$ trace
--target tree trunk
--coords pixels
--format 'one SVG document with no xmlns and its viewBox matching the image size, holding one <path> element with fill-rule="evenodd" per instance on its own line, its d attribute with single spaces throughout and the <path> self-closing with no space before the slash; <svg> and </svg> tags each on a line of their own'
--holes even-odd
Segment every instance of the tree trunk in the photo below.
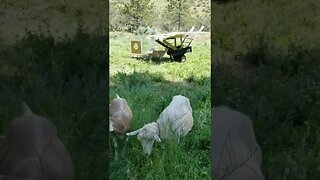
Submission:
<svg viewBox="0 0 320 180">
<path fill-rule="evenodd" d="M 181 21 L 181 1 L 179 0 L 178 9 L 179 13 L 178 14 L 178 31 L 180 31 Z"/>
</svg>

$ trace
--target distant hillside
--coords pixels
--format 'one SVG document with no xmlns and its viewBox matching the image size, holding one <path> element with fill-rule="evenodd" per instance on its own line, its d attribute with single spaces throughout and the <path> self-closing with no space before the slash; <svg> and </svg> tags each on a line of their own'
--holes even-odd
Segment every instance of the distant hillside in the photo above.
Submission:
<svg viewBox="0 0 320 180">
<path fill-rule="evenodd" d="M 36 0 L 27 0 L 29 1 L 17 0 L 13 1 L 9 0 L 0 0 L 0 37 L 4 38 L 12 42 L 16 36 L 20 36 L 24 34 L 26 29 L 34 31 L 38 31 L 39 29 L 45 32 L 47 31 L 47 27 L 55 37 L 63 36 L 65 34 L 69 35 L 74 34 L 80 17 L 83 22 L 85 28 L 92 32 L 104 31 L 102 30 L 107 27 L 106 19 L 109 17 L 107 15 L 106 4 L 104 0 L 74 0 L 64 1 L 60 0 L 56 1 L 44 0 L 40 1 Z"/>
</svg>

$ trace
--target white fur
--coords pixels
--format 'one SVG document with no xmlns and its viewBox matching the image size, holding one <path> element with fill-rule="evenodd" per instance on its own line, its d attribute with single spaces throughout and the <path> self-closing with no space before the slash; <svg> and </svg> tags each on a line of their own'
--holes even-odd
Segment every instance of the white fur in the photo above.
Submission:
<svg viewBox="0 0 320 180">
<path fill-rule="evenodd" d="M 143 148 L 143 153 L 150 155 L 152 150 L 152 148 L 154 141 L 161 142 L 161 139 L 179 138 L 186 135 L 191 129 L 193 125 L 192 109 L 190 105 L 189 99 L 181 95 L 177 95 L 173 97 L 171 102 L 162 112 L 159 117 L 157 121 L 152 123 L 146 124 L 141 128 L 135 131 L 126 134 L 129 136 L 137 135 L 137 137 L 141 144 Z"/>
</svg>

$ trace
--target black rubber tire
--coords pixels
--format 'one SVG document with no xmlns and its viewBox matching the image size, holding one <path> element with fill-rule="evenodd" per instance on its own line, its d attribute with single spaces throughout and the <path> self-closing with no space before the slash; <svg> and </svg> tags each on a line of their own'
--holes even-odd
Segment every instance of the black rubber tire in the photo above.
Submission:
<svg viewBox="0 0 320 180">
<path fill-rule="evenodd" d="M 175 56 L 173 57 L 174 61 L 178 62 L 182 62 L 181 61 L 182 56 Z"/>
</svg>

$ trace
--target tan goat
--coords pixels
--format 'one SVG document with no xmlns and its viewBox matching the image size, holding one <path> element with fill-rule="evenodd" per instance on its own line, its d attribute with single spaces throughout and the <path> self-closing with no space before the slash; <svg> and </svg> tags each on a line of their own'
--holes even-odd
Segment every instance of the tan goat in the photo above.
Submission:
<svg viewBox="0 0 320 180">
<path fill-rule="evenodd" d="M 126 100 L 122 98 L 117 94 L 117 98 L 113 99 L 109 107 L 109 133 L 110 131 L 112 137 L 115 150 L 115 160 L 119 159 L 118 158 L 118 145 L 117 136 L 124 137 L 124 135 L 128 130 L 131 126 L 132 116 L 133 118 L 132 112 Z M 126 145 L 128 141 L 128 137 L 126 137 L 125 144 L 123 148 L 122 153 L 124 153 Z"/>
<path fill-rule="evenodd" d="M 162 51 L 164 50 L 156 50 L 153 48 L 151 49 L 150 49 L 148 53 L 147 53 L 150 60 L 154 58 L 159 58 L 161 61 L 164 55 L 167 51 L 166 50 Z"/>
<path fill-rule="evenodd" d="M 59 139 L 55 125 L 48 119 L 39 115 L 35 115 L 25 103 L 23 103 L 24 109 L 24 114 L 20 117 L 14 119 L 8 129 L 5 137 L 0 144 L 0 179 L 3 180 L 32 180 L 72 180 L 74 177 L 74 171 L 72 161 L 67 150 Z"/>
</svg>

